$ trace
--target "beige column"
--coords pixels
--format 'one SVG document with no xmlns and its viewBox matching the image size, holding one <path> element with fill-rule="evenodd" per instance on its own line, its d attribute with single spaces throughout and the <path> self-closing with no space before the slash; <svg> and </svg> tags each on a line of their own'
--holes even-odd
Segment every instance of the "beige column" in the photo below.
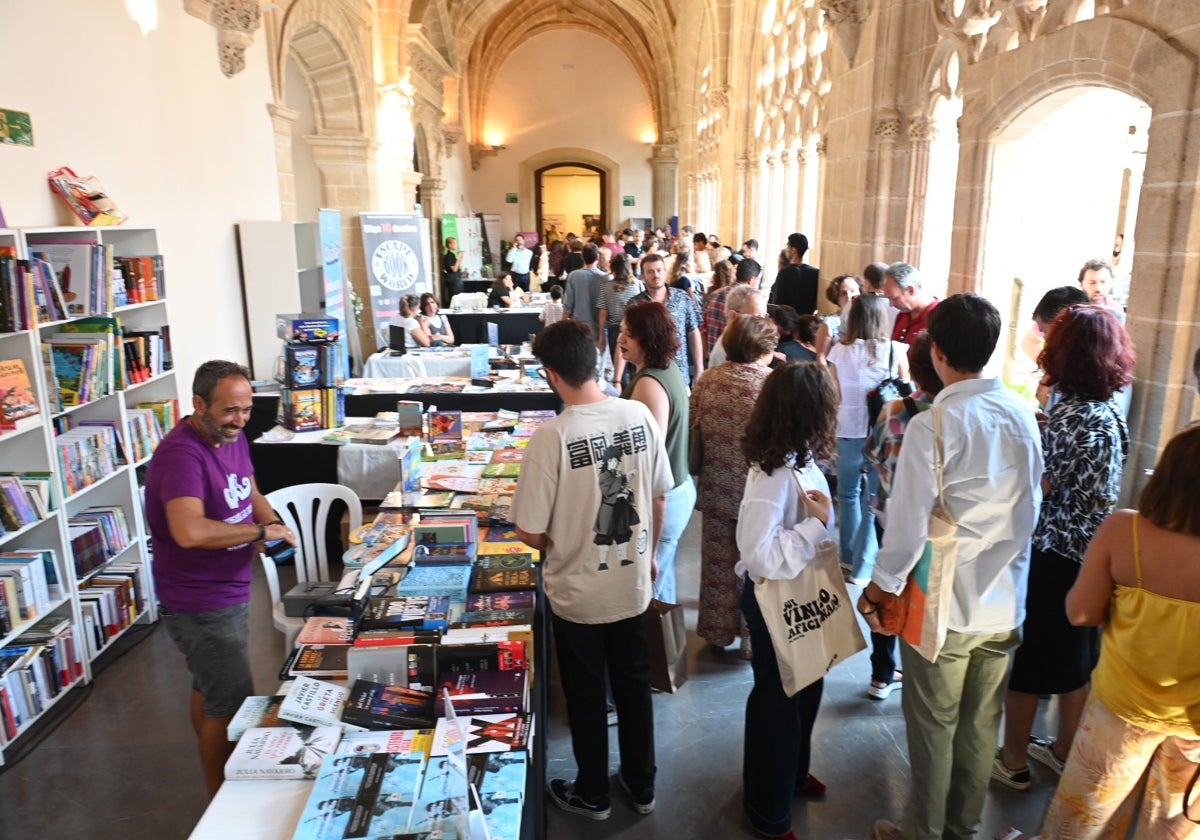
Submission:
<svg viewBox="0 0 1200 840">
<path fill-rule="evenodd" d="M 266 106 L 270 116 L 275 137 L 276 161 L 280 196 L 281 214 L 282 221 L 296 221 L 295 173 L 292 151 L 294 124 L 299 115 L 298 111 L 278 103 L 271 103 Z"/>
<path fill-rule="evenodd" d="M 442 252 L 442 244 L 440 238 L 440 219 L 444 212 L 444 194 L 446 182 L 438 178 L 425 177 L 420 183 L 420 195 L 425 217 L 430 220 L 429 231 L 429 241 L 425 244 L 429 250 L 431 267 L 430 288 L 439 301 L 445 300 L 440 268 L 440 259 Z"/>
<path fill-rule="evenodd" d="M 652 156 L 648 161 L 651 167 L 652 177 L 652 213 L 655 226 L 665 226 L 672 215 L 680 214 L 678 187 L 678 172 L 679 166 L 678 145 L 669 143 L 652 145 Z"/>
<path fill-rule="evenodd" d="M 930 147 L 936 132 L 936 125 L 930 117 L 919 115 L 910 118 L 907 127 L 909 180 L 909 197 L 905 219 L 905 234 L 902 260 L 916 266 L 921 266 L 921 247 L 924 240 L 924 229 L 929 177 Z"/>
</svg>

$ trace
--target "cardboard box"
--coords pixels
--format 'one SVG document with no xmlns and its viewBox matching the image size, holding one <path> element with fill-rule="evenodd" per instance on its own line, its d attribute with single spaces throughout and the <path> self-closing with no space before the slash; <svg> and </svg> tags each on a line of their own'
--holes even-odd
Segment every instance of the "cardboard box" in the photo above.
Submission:
<svg viewBox="0 0 1200 840">
<path fill-rule="evenodd" d="M 276 314 L 277 334 L 280 339 L 293 344 L 335 344 L 339 338 L 339 320 L 320 313 L 295 313 L 293 314 Z"/>
</svg>

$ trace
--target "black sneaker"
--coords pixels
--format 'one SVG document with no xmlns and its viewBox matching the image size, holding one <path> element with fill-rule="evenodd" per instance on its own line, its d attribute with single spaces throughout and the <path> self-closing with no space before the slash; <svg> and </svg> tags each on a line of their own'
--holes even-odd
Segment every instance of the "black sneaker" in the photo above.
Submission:
<svg viewBox="0 0 1200 840">
<path fill-rule="evenodd" d="M 1006 766 L 1003 760 L 1003 749 L 998 749 L 994 759 L 991 774 L 991 779 L 1016 790 L 1023 791 L 1029 789 L 1031 785 L 1031 775 L 1028 767 L 1013 769 Z"/>
<path fill-rule="evenodd" d="M 617 774 L 618 781 L 621 787 L 629 796 L 633 802 L 635 809 L 639 814 L 646 815 L 652 813 L 655 807 L 655 797 L 653 788 L 642 788 L 635 790 L 629 786 L 621 773 Z"/>
<path fill-rule="evenodd" d="M 547 791 L 552 801 L 563 810 L 581 815 L 597 821 L 608 819 L 611 813 L 610 803 L 607 798 L 597 803 L 588 802 L 576 793 L 574 783 L 563 779 L 551 779 L 547 785 Z"/>
</svg>

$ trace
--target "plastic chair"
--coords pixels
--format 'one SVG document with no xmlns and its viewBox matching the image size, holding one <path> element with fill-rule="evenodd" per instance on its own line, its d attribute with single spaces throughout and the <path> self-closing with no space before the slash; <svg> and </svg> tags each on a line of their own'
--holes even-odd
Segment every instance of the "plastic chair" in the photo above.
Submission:
<svg viewBox="0 0 1200 840">
<path fill-rule="evenodd" d="M 349 511 L 351 533 L 362 525 L 362 505 L 356 494 L 348 488 L 337 484 L 315 483 L 282 488 L 265 495 L 277 515 L 299 536 L 295 558 L 297 582 L 330 580 L 326 541 L 326 529 L 333 503 L 339 500 L 345 503 Z M 305 622 L 304 618 L 285 616 L 277 568 L 273 558 L 260 553 L 260 560 L 263 566 L 272 603 L 272 615 L 274 626 L 284 634 L 286 655 L 294 646 L 296 637 Z"/>
<path fill-rule="evenodd" d="M 424 361 L 414 354 L 407 354 L 398 358 L 404 377 L 417 378 L 425 378 L 427 373 Z"/>
</svg>

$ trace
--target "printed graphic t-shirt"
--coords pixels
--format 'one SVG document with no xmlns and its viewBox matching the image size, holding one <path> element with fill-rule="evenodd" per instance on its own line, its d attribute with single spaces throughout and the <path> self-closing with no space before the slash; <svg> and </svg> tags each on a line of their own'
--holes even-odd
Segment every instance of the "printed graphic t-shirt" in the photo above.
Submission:
<svg viewBox="0 0 1200 840">
<path fill-rule="evenodd" d="M 529 441 L 512 507 L 514 523 L 525 532 L 550 535 L 543 570 L 544 589 L 556 614 L 569 621 L 586 624 L 610 623 L 641 614 L 647 609 L 651 595 L 650 564 L 653 499 L 669 491 L 674 483 L 659 427 L 643 403 L 610 398 L 601 402 L 568 407 L 560 416 L 540 427 Z M 596 542 L 624 537 L 626 541 L 604 546 Z"/>
<path fill-rule="evenodd" d="M 154 453 L 148 468 L 145 491 L 146 515 L 153 543 L 155 581 L 160 602 L 172 611 L 184 613 L 208 612 L 248 601 L 255 547 L 253 543 L 245 543 L 225 549 L 185 549 L 171 538 L 166 515 L 166 502 L 179 497 L 196 497 L 202 501 L 206 518 L 235 524 L 252 523 L 251 478 L 253 472 L 248 443 L 243 433 L 235 442 L 216 447 L 202 439 L 188 421 L 184 420 L 168 433 Z"/>
</svg>

